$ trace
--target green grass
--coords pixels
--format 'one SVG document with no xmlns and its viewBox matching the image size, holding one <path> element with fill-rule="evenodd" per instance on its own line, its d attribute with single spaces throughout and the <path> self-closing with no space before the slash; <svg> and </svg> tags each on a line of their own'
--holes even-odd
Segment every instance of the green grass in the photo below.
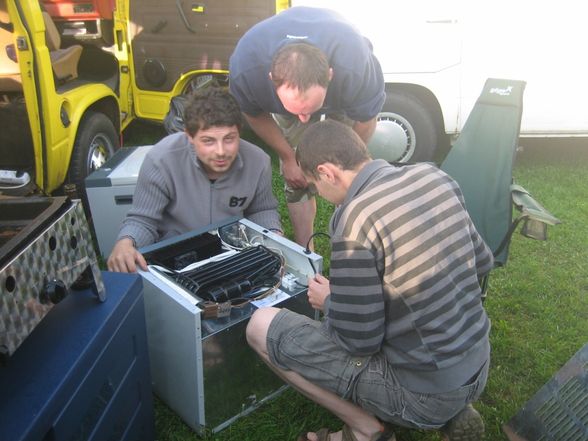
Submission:
<svg viewBox="0 0 588 441">
<path fill-rule="evenodd" d="M 518 158 L 514 173 L 515 179 L 534 195 L 545 207 L 562 220 L 562 224 L 549 228 L 549 239 L 545 242 L 534 241 L 515 234 L 511 244 L 508 265 L 492 272 L 488 296 L 485 305 L 492 322 L 491 338 L 492 356 L 490 376 L 484 393 L 477 405 L 487 425 L 487 441 L 507 440 L 501 428 L 588 340 L 588 146 L 580 149 L 553 146 L 547 149 L 527 148 Z M 219 433 L 204 438 L 208 440 L 231 441 L 262 441 L 293 440 L 300 431 L 326 426 L 338 430 L 342 422 L 290 389 L 278 397 Z M 156 428 L 158 441 L 195 440 L 201 439 L 160 401 L 156 399 Z M 398 429 L 398 441 L 437 441 L 442 438 L 435 432 Z M 320 200 L 315 231 L 328 231 L 328 219 L 334 207 Z M 287 234 L 292 234 L 281 189 L 281 180 L 276 173 L 274 184 Z M 328 241 L 318 238 L 316 242 L 317 252 L 327 258 L 329 251 Z"/>
</svg>

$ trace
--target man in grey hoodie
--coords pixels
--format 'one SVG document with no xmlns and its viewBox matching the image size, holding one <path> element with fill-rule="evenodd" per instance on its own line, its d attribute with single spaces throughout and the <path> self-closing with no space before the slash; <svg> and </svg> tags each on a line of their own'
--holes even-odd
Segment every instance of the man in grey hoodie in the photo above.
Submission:
<svg viewBox="0 0 588 441">
<path fill-rule="evenodd" d="M 277 201 L 272 192 L 271 178 L 272 170 L 269 156 L 261 149 L 253 144 L 241 139 L 242 117 L 238 104 L 228 92 L 217 88 L 210 88 L 194 93 L 189 99 L 184 115 L 185 131 L 167 136 L 154 146 L 147 154 L 140 170 L 131 209 L 122 223 L 116 243 L 107 262 L 109 271 L 126 272 L 135 272 L 137 268 L 146 269 L 146 261 L 136 249 L 233 216 L 245 217 L 273 231 L 282 231 L 277 208 Z"/>
</svg>

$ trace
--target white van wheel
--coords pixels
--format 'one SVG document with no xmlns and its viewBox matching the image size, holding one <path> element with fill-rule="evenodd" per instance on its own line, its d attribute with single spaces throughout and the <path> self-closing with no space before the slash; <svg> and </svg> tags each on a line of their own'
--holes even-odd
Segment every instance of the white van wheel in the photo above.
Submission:
<svg viewBox="0 0 588 441">
<path fill-rule="evenodd" d="M 433 161 L 437 147 L 439 136 L 431 114 L 418 98 L 408 93 L 389 91 L 382 111 L 378 116 L 376 130 L 368 145 L 370 152 L 374 158 L 384 159 L 390 162 L 408 162 Z"/>
</svg>

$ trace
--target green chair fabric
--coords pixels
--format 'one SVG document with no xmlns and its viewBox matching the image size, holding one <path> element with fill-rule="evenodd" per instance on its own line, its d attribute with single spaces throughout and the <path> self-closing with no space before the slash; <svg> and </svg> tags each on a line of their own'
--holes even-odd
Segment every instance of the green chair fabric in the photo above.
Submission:
<svg viewBox="0 0 588 441">
<path fill-rule="evenodd" d="M 501 266 L 506 264 L 508 257 L 508 250 L 511 236 L 520 220 L 524 220 L 530 237 L 539 238 L 535 221 L 551 224 L 560 223 L 539 204 L 521 186 L 513 186 L 512 171 L 519 137 L 525 81 L 489 78 L 486 83 L 460 134 L 440 167 L 457 181 L 464 195 L 467 209 L 478 231 L 495 254 L 495 266 Z M 522 216 L 513 222 L 513 195 L 517 195 L 514 207 L 522 211 Z"/>
</svg>

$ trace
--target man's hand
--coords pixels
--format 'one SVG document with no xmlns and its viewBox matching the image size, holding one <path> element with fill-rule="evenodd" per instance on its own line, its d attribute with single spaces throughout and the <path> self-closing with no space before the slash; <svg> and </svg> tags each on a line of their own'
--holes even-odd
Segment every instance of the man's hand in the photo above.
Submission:
<svg viewBox="0 0 588 441">
<path fill-rule="evenodd" d="M 308 279 L 308 296 L 309 302 L 314 309 L 320 310 L 324 312 L 323 308 L 325 300 L 330 294 L 330 284 L 328 279 L 320 274 L 317 274 L 313 277 Z"/>
<path fill-rule="evenodd" d="M 306 188 L 308 184 L 301 169 L 296 162 L 294 158 L 293 160 L 282 161 L 282 173 L 285 180 L 291 188 L 295 189 Z"/>
<path fill-rule="evenodd" d="M 296 162 L 294 151 L 284 136 L 280 128 L 269 113 L 261 113 L 257 115 L 253 115 L 243 114 L 249 125 L 258 136 L 277 153 L 281 160 L 282 172 L 285 181 L 293 188 L 306 188 L 308 184 Z"/>
<path fill-rule="evenodd" d="M 353 129 L 367 145 L 370 139 L 375 131 L 377 124 L 377 116 L 372 119 L 364 122 L 356 121 L 354 122 Z"/>
<path fill-rule="evenodd" d="M 133 245 L 132 239 L 126 237 L 117 241 L 108 259 L 107 266 L 109 271 L 117 272 L 132 273 L 137 271 L 137 266 L 143 270 L 147 271 L 147 264 L 141 253 L 139 253 Z"/>
</svg>

